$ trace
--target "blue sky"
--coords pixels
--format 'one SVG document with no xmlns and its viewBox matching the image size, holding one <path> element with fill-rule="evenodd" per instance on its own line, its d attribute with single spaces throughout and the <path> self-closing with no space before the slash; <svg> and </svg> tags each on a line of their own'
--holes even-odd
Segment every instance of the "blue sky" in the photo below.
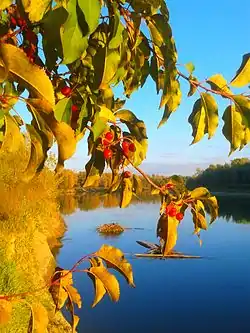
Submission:
<svg viewBox="0 0 250 333">
<path fill-rule="evenodd" d="M 207 1 L 193 0 L 186 1 L 182 0 L 170 0 L 167 2 L 170 12 L 170 20 L 179 55 L 178 63 L 182 64 L 192 61 L 196 67 L 195 73 L 201 81 L 216 73 L 222 73 L 228 81 L 232 79 L 241 62 L 243 54 L 250 52 L 250 0 L 211 0 Z M 143 164 L 143 170 L 152 173 L 173 173 L 192 174 L 197 167 L 204 168 L 212 163 L 223 163 L 228 161 L 229 144 L 220 132 L 224 123 L 221 119 L 216 135 L 209 141 L 206 137 L 197 144 L 190 146 L 192 139 L 192 130 L 187 121 L 188 117 L 192 110 L 192 106 L 198 95 L 193 98 L 186 98 L 188 86 L 184 81 L 182 85 L 183 95 L 182 104 L 165 125 L 157 130 L 157 126 L 162 116 L 162 111 L 158 109 L 160 96 L 156 95 L 154 83 L 150 79 L 140 91 L 134 93 L 125 106 L 130 109 L 146 122 L 149 140 L 149 148 L 146 160 Z M 86 159 L 86 144 L 81 142 L 74 157 L 65 164 L 69 168 L 80 169 L 84 166 Z M 246 147 L 243 151 L 232 154 L 230 159 L 249 155 L 250 150 Z M 218 98 L 219 112 L 221 116 L 226 106 L 224 101 Z"/>
<path fill-rule="evenodd" d="M 241 62 L 243 54 L 250 52 L 250 0 L 211 0 L 207 1 L 195 0 L 169 0 L 167 2 L 170 12 L 170 20 L 179 55 L 178 64 L 184 64 L 191 61 L 195 64 L 196 68 L 195 74 L 201 81 L 217 73 L 222 73 L 228 81 L 232 79 Z M 160 97 L 156 95 L 154 82 L 150 78 L 142 89 L 134 93 L 125 106 L 134 112 L 137 116 L 145 121 L 147 128 L 149 140 L 149 148 L 146 161 L 142 164 L 145 172 L 170 174 L 172 173 L 193 174 L 198 167 L 204 168 L 213 163 L 223 163 L 228 161 L 229 144 L 220 132 L 224 123 L 221 119 L 216 135 L 209 141 L 206 136 L 197 144 L 190 146 L 192 139 L 192 129 L 187 120 L 192 110 L 193 104 L 199 95 L 187 99 L 188 84 L 184 81 L 182 85 L 183 99 L 180 107 L 170 118 L 166 124 L 157 130 L 157 126 L 161 118 L 163 110 L 158 110 Z M 83 168 L 87 160 L 86 139 L 79 143 L 76 154 L 66 163 L 66 167 L 79 170 Z M 246 148 L 241 152 L 234 153 L 230 158 L 249 156 L 250 149 Z M 225 102 L 219 98 L 218 99 L 220 117 L 225 109 Z"/>
</svg>

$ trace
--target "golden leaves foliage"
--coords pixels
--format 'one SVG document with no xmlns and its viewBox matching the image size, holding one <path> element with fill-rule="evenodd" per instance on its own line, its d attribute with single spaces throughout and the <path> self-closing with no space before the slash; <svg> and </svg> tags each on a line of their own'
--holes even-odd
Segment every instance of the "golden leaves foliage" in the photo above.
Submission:
<svg viewBox="0 0 250 333">
<path fill-rule="evenodd" d="M 7 324 L 10 321 L 12 313 L 12 304 L 11 302 L 4 299 L 1 299 L 0 302 L 0 328 L 3 325 Z"/>
<path fill-rule="evenodd" d="M 133 274 L 131 264 L 125 259 L 122 251 L 109 245 L 103 245 L 98 251 L 94 253 L 92 257 L 88 258 L 91 266 L 87 269 L 78 270 L 87 273 L 94 285 L 95 293 L 95 297 L 92 306 L 93 307 L 100 302 L 105 295 L 107 293 L 112 301 L 117 302 L 120 296 L 120 289 L 118 279 L 107 269 L 112 268 L 123 275 L 131 286 L 135 287 L 133 279 Z M 57 267 L 52 282 L 50 289 L 51 294 L 55 303 L 56 309 L 58 311 L 62 309 L 64 305 L 71 315 L 71 320 L 72 332 L 74 332 L 79 320 L 79 317 L 75 315 L 74 304 L 76 304 L 80 309 L 82 305 L 81 297 L 77 290 L 73 285 L 73 280 L 72 273 L 75 270 L 70 271 Z"/>
<path fill-rule="evenodd" d="M 19 82 L 21 84 L 26 88 L 34 98 L 38 98 L 44 100 L 50 104 L 53 109 L 55 104 L 54 91 L 53 86 L 45 71 L 35 64 L 31 63 L 25 53 L 19 48 L 10 44 L 0 43 L 0 83 L 6 80 Z"/>
</svg>

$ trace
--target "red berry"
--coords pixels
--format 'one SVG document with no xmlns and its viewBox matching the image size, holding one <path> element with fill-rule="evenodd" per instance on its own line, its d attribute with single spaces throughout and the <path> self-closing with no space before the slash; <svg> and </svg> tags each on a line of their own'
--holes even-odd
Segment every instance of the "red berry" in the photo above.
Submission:
<svg viewBox="0 0 250 333">
<path fill-rule="evenodd" d="M 165 210 L 165 214 L 168 215 L 173 206 L 172 205 L 168 205 Z"/>
<path fill-rule="evenodd" d="M 123 177 L 126 178 L 131 178 L 132 174 L 130 171 L 126 171 L 123 173 Z"/>
<path fill-rule="evenodd" d="M 26 39 L 30 42 L 34 44 L 38 43 L 37 42 L 37 35 L 31 30 L 27 30 L 25 34 Z"/>
<path fill-rule="evenodd" d="M 64 96 L 69 97 L 71 95 L 72 91 L 72 89 L 68 86 L 64 86 L 61 90 L 61 92 Z"/>
<path fill-rule="evenodd" d="M 173 184 L 169 182 L 170 183 L 168 183 L 164 186 L 168 189 L 172 189 L 174 186 L 174 184 Z"/>
<path fill-rule="evenodd" d="M 128 148 L 130 152 L 135 152 L 136 151 L 136 147 L 134 143 L 130 143 Z"/>
<path fill-rule="evenodd" d="M 77 112 L 78 110 L 78 106 L 74 104 L 73 104 L 71 108 L 72 110 L 72 112 Z"/>
<path fill-rule="evenodd" d="M 109 141 L 105 139 L 103 139 L 102 142 L 103 145 L 106 146 L 110 145 L 110 141 Z"/>
<path fill-rule="evenodd" d="M 103 154 L 104 154 L 104 158 L 106 159 L 110 159 L 111 158 L 113 154 L 112 150 L 108 149 L 110 148 L 105 148 Z"/>
<path fill-rule="evenodd" d="M 106 139 L 111 142 L 112 140 L 113 142 L 114 136 L 112 132 L 107 132 L 105 135 L 105 139 Z"/>
<path fill-rule="evenodd" d="M 180 221 L 183 219 L 184 215 L 180 212 L 176 214 L 176 218 L 179 222 Z"/>
<path fill-rule="evenodd" d="M 172 217 L 176 216 L 177 212 L 177 211 L 175 207 L 172 207 L 169 212 L 168 214 L 171 218 Z"/>
<path fill-rule="evenodd" d="M 17 24 L 17 22 L 15 18 L 15 17 L 12 16 L 10 19 L 11 24 L 13 28 L 15 28 Z"/>
<path fill-rule="evenodd" d="M 129 145 L 130 145 L 128 141 L 123 141 L 122 144 L 122 148 L 125 152 L 125 150 L 128 151 L 129 149 Z"/>
<path fill-rule="evenodd" d="M 25 19 L 20 18 L 20 19 L 17 20 L 18 25 L 22 28 L 24 28 L 27 24 L 25 20 Z"/>
</svg>

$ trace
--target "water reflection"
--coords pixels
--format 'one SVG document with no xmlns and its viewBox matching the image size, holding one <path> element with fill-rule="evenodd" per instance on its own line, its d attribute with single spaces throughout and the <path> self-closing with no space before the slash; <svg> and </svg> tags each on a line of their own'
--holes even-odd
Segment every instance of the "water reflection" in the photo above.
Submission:
<svg viewBox="0 0 250 333">
<path fill-rule="evenodd" d="M 75 196 L 71 194 L 62 196 L 59 198 L 60 204 L 60 209 L 62 214 L 67 215 L 71 215 L 78 209 L 81 211 L 87 211 L 94 210 L 100 207 L 107 208 L 112 208 L 119 207 L 120 200 L 120 196 L 116 194 L 85 193 L 85 194 Z M 217 196 L 219 204 L 219 216 L 225 218 L 226 221 L 232 220 L 236 223 L 241 223 L 243 224 L 250 223 L 250 219 L 249 198 L 245 197 L 235 196 L 236 197 L 228 196 Z M 158 196 L 152 195 L 149 193 L 145 192 L 139 197 L 133 197 L 130 205 L 135 205 L 141 203 L 141 202 L 154 204 L 160 202 L 160 198 Z"/>
</svg>

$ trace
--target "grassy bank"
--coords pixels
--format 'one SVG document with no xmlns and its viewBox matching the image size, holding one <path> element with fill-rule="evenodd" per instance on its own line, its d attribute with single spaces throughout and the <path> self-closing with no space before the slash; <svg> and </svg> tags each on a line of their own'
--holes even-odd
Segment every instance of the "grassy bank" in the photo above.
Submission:
<svg viewBox="0 0 250 333">
<path fill-rule="evenodd" d="M 27 159 L 27 154 L 25 149 L 17 154 L 2 154 L 0 157 L 0 259 L 0 295 L 8 295 L 26 292 L 40 288 L 45 285 L 53 273 L 56 263 L 51 251 L 52 249 L 60 244 L 58 238 L 62 236 L 65 230 L 65 225 L 59 214 L 57 199 L 57 184 L 54 176 L 52 172 L 46 169 L 37 177 L 28 184 L 21 182 L 22 175 Z M 47 322 L 47 329 L 43 332 L 65 332 L 69 331 L 69 326 L 60 314 L 54 315 L 55 306 L 48 291 L 43 291 L 38 294 L 25 297 L 25 301 L 29 303 L 35 308 L 40 308 L 38 312 L 43 313 L 43 321 Z M 27 333 L 30 316 L 30 311 L 29 306 L 20 301 L 13 305 L 11 320 L 7 325 L 0 327 L 1 332 Z M 33 332 L 42 332 L 36 330 Z"/>
</svg>

